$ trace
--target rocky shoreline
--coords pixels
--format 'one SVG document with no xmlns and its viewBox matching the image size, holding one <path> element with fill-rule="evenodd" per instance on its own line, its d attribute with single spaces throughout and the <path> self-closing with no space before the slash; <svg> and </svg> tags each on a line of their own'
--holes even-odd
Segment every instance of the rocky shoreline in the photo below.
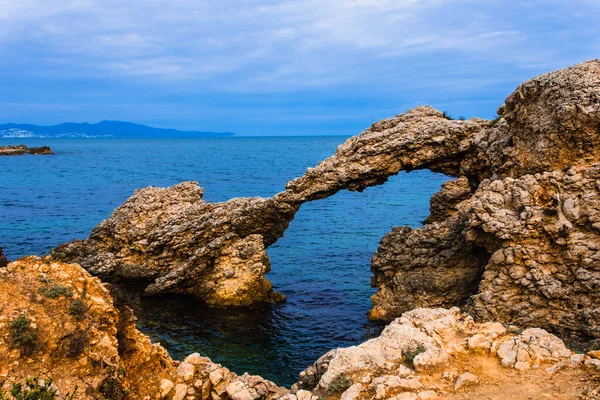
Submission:
<svg viewBox="0 0 600 400">
<path fill-rule="evenodd" d="M 534 78 L 518 87 L 498 110 L 498 120 L 451 120 L 442 112 L 423 106 L 377 123 L 339 146 L 335 154 L 287 184 L 285 190 L 271 198 L 239 198 L 220 203 L 207 203 L 197 182 L 187 182 L 168 188 L 141 188 L 86 238 L 59 246 L 47 259 L 28 258 L 16 261 L 0 270 L 1 324 L 0 358 L 10 360 L 0 372 L 5 388 L 34 375 L 50 378 L 63 395 L 79 390 L 83 398 L 153 398 L 233 400 L 401 399 L 520 398 L 600 399 L 600 352 L 578 354 L 568 349 L 560 338 L 578 341 L 590 349 L 600 341 L 600 144 L 600 60 L 594 60 Z M 332 350 L 300 374 L 298 383 L 289 390 L 257 377 L 235 374 L 194 353 L 179 364 L 135 328 L 135 317 L 95 275 L 107 282 L 116 279 L 147 280 L 146 294 L 176 293 L 196 296 L 215 308 L 282 301 L 265 276 L 271 266 L 265 249 L 281 237 L 303 203 L 323 199 L 345 189 L 359 191 L 385 182 L 392 174 L 424 168 L 454 177 L 431 200 L 431 213 L 422 228 L 397 227 L 383 237 L 372 259 L 372 285 L 377 288 L 368 318 L 390 322 L 379 337 L 350 348 Z M 86 332 L 81 352 L 72 353 L 73 337 Z M 16 337 L 37 342 L 26 347 Z M 16 326 L 25 329 L 15 337 Z"/>
<path fill-rule="evenodd" d="M 30 154 L 35 155 L 51 155 L 55 153 L 48 146 L 36 147 L 29 148 L 25 145 L 17 145 L 15 146 L 4 146 L 0 147 L 0 156 L 13 156 Z"/>
<path fill-rule="evenodd" d="M 133 313 L 124 303 L 117 288 L 101 281 L 76 264 L 67 264 L 50 258 L 27 257 L 11 263 L 0 272 L 0 387 L 7 393 L 32 378 L 29 390 L 51 392 L 51 398 L 114 399 L 177 399 L 246 400 L 269 399 L 294 400 L 339 399 L 396 399 L 400 400 L 477 398 L 514 399 L 547 397 L 557 399 L 597 399 L 600 381 L 600 351 L 578 354 L 566 348 L 560 339 L 541 329 L 524 329 L 495 322 L 478 323 L 457 308 L 416 309 L 391 322 L 379 336 L 357 346 L 329 351 L 299 375 L 299 381 L 288 390 L 260 377 L 247 374 L 239 375 L 197 353 L 191 354 L 181 362 L 172 360 L 164 349 L 137 330 Z"/>
</svg>

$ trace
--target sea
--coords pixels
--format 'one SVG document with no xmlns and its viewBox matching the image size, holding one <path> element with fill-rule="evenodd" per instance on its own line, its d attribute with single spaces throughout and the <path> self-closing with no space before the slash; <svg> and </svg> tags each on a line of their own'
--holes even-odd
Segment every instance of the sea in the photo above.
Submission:
<svg viewBox="0 0 600 400">
<path fill-rule="evenodd" d="M 382 236 L 394 226 L 407 225 L 418 228 L 429 213 L 429 199 L 448 177 L 428 171 L 414 171 L 391 177 L 387 183 L 358 192 L 342 191 L 329 198 L 304 204 L 281 239 L 268 249 L 272 270 L 267 276 L 277 291 L 288 296 L 283 304 L 237 309 L 209 309 L 197 300 L 183 297 L 140 297 L 136 311 L 139 329 L 165 346 L 174 359 L 181 360 L 194 351 L 237 372 L 260 375 L 281 385 L 290 385 L 297 381 L 299 373 L 331 349 L 356 345 L 379 334 L 381 326 L 368 322 L 367 315 L 375 289 L 370 287 L 370 261 Z M 29 255 L 43 255 L 58 244 L 88 237 L 91 230 L 138 189 L 150 186 L 165 187 L 186 181 L 197 181 L 205 190 L 205 200 L 215 202 L 246 196 L 272 196 L 283 189 L 286 182 L 305 173 L 306 169 L 332 154 L 347 137 L 335 136 L 287 136 L 184 139 L 0 139 L 0 145 L 51 146 L 56 155 L 0 157 L 0 245 L 10 260 Z"/>
</svg>

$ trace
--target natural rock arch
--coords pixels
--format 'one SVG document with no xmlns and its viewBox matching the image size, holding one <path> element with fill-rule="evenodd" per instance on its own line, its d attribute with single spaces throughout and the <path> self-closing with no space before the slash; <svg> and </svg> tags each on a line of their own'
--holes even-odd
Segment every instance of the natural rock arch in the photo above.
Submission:
<svg viewBox="0 0 600 400">
<path fill-rule="evenodd" d="M 328 197 L 343 189 L 358 190 L 383 183 L 401 170 L 428 169 L 460 178 L 445 185 L 432 201 L 432 213 L 422 229 L 397 228 L 383 238 L 373 260 L 373 284 L 377 287 L 370 318 L 389 320 L 416 306 L 449 306 L 464 303 L 475 315 L 600 337 L 600 254 L 600 199 L 594 181 L 600 158 L 600 62 L 596 60 L 535 78 L 521 85 L 498 111 L 502 118 L 494 122 L 478 119 L 454 121 L 430 107 L 419 107 L 396 117 L 381 121 L 339 146 L 335 154 L 286 185 L 286 190 L 270 198 L 240 198 L 221 203 L 207 203 L 202 200 L 203 190 L 194 183 L 184 183 L 167 189 L 149 188 L 138 191 L 108 219 L 95 228 L 88 239 L 59 246 L 54 253 L 67 260 L 77 262 L 96 275 L 153 280 L 145 292 L 193 294 L 216 306 L 241 305 L 280 299 L 264 276 L 270 265 L 264 249 L 281 237 L 302 203 Z"/>
<path fill-rule="evenodd" d="M 175 293 L 195 295 L 216 306 L 242 305 L 283 299 L 272 291 L 271 285 L 263 276 L 269 269 L 269 261 L 264 249 L 281 237 L 303 203 L 328 197 L 343 189 L 362 190 L 369 186 L 381 184 L 400 171 L 425 168 L 458 176 L 462 152 L 472 134 L 490 125 L 489 121 L 477 119 L 466 121 L 449 120 L 440 112 L 430 107 L 419 107 L 402 115 L 373 124 L 369 129 L 339 146 L 335 154 L 307 171 L 305 175 L 288 183 L 285 190 L 270 198 L 236 198 L 219 204 L 202 201 L 203 191 L 195 182 L 182 183 L 169 188 L 148 188 L 139 190 L 94 230 L 88 239 L 59 246 L 54 252 L 66 260 L 78 262 L 92 273 L 103 277 L 117 276 L 121 278 L 155 280 L 145 291 L 150 294 Z"/>
</svg>

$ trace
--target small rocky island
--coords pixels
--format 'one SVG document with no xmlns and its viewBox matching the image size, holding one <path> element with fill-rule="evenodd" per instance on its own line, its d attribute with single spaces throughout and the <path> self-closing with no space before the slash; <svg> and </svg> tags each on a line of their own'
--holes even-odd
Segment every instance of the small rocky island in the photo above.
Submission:
<svg viewBox="0 0 600 400">
<path fill-rule="evenodd" d="M 281 400 L 558 399 L 600 399 L 600 86 L 600 59 L 537 77 L 519 86 L 498 110 L 498 120 L 451 120 L 442 112 L 423 106 L 377 123 L 339 146 L 335 154 L 286 185 L 285 190 L 271 198 L 239 198 L 220 203 L 204 202 L 204 191 L 193 181 L 166 188 L 142 188 L 95 229 L 88 238 L 61 245 L 45 258 L 30 257 L 17 260 L 0 269 L 0 389 L 52 393 L 48 398 L 123 399 Z M 431 213 L 422 228 L 397 227 L 383 237 L 371 261 L 372 285 L 377 288 L 369 318 L 389 322 L 380 335 L 357 346 L 331 350 L 299 374 L 298 382 L 288 389 L 250 374 L 239 375 L 194 352 L 181 362 L 171 359 L 165 349 L 137 330 L 133 313 L 111 280 L 146 280 L 146 294 L 178 293 L 197 297 L 218 308 L 281 301 L 264 275 L 271 266 L 265 249 L 281 237 L 303 203 L 323 199 L 345 189 L 361 191 L 369 186 L 383 184 L 392 174 L 426 168 L 452 177 L 431 200 Z"/>
<path fill-rule="evenodd" d="M 13 156 L 30 154 L 33 155 L 50 155 L 54 154 L 50 147 L 46 146 L 38 147 L 34 147 L 30 148 L 25 145 L 16 145 L 14 146 L 4 146 L 0 147 L 0 156 Z"/>
</svg>

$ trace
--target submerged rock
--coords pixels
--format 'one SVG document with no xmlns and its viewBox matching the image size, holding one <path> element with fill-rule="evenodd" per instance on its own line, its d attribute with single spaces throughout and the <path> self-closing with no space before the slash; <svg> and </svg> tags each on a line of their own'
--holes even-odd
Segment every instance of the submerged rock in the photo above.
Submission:
<svg viewBox="0 0 600 400">
<path fill-rule="evenodd" d="M 30 154 L 37 155 L 50 155 L 55 153 L 47 146 L 29 148 L 25 145 L 17 145 L 15 146 L 4 146 L 0 147 L 0 156 L 10 156 Z"/>
<path fill-rule="evenodd" d="M 8 263 L 8 261 L 6 257 L 3 252 L 1 245 L 0 247 L 0 268 L 6 267 Z"/>
</svg>

